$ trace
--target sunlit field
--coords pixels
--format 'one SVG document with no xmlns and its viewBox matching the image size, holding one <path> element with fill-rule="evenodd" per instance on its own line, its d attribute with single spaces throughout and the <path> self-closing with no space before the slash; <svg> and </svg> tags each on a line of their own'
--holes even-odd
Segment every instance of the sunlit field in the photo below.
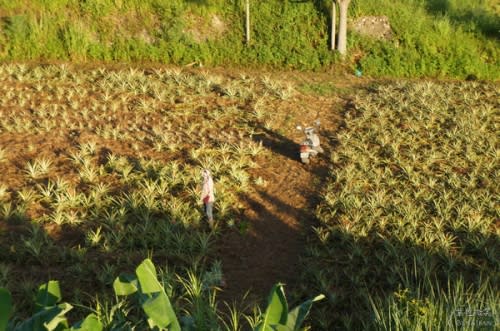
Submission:
<svg viewBox="0 0 500 331">
<path fill-rule="evenodd" d="M 159 266 L 163 281 L 176 280 L 169 293 L 183 310 L 195 309 L 187 288 L 196 280 L 203 283 L 203 295 L 207 301 L 221 281 L 222 271 L 219 259 L 213 256 L 212 245 L 221 228 L 238 227 L 241 206 L 237 196 L 264 182 L 262 178 L 250 176 L 248 170 L 258 167 L 257 160 L 266 153 L 257 136 L 262 129 L 272 129 L 279 114 L 265 111 L 270 103 L 284 101 L 294 93 L 292 86 L 267 77 L 251 77 L 244 75 L 232 79 L 207 72 L 189 72 L 178 69 L 134 69 L 74 68 L 68 65 L 35 66 L 9 64 L 0 66 L 0 170 L 3 175 L 0 180 L 0 287 L 5 287 L 12 292 L 19 316 L 29 315 L 34 291 L 48 279 L 59 279 L 67 301 L 89 307 L 111 306 L 113 301 L 112 282 L 123 270 L 132 270 L 148 255 L 163 264 Z M 216 181 L 217 229 L 209 231 L 199 203 L 201 169 L 210 168 Z"/>
<path fill-rule="evenodd" d="M 344 128 L 337 134 L 338 146 L 331 156 L 332 169 L 328 183 L 322 193 L 323 201 L 316 209 L 320 221 L 308 252 L 308 260 L 312 266 L 305 279 L 314 279 L 321 292 L 330 294 L 330 305 L 317 315 L 317 322 L 330 331 L 334 325 L 343 329 L 418 330 L 440 329 L 445 330 L 479 329 L 492 330 L 498 323 L 499 287 L 499 170 L 499 86 L 475 82 L 418 82 L 395 82 L 378 84 L 353 96 L 351 104 L 346 110 Z"/>
<path fill-rule="evenodd" d="M 302 256 L 289 256 L 281 263 L 293 265 L 302 276 L 289 294 L 291 307 L 305 299 L 315 298 L 320 302 L 305 301 L 313 316 L 304 324 L 306 330 L 493 330 L 499 322 L 500 245 L 499 184 L 499 127 L 500 91 L 497 84 L 478 81 L 378 81 L 352 77 L 331 79 L 327 76 L 289 79 L 292 75 L 234 73 L 220 69 L 92 67 L 63 64 L 38 65 L 0 64 L 0 281 L 0 287 L 10 291 L 14 304 L 13 322 L 31 317 L 35 309 L 34 294 L 48 280 L 59 280 L 64 299 L 76 308 L 67 316 L 72 323 L 92 314 L 105 328 L 148 329 L 148 321 L 138 302 L 124 299 L 131 286 L 140 293 L 144 274 L 173 303 L 169 315 L 177 315 L 183 330 L 265 330 L 268 311 L 254 302 L 219 302 L 217 295 L 224 290 L 226 268 L 215 245 L 232 230 L 238 244 L 261 234 L 281 243 L 298 232 L 307 239 L 299 243 Z M 326 153 L 308 165 L 300 164 L 297 126 L 318 117 L 322 120 L 320 134 Z M 216 228 L 209 230 L 199 199 L 202 168 L 210 168 L 216 181 Z M 286 311 L 272 323 L 283 325 L 289 314 L 281 284 L 274 286 L 266 306 Z M 270 235 L 269 223 L 283 221 L 273 207 L 297 223 L 283 223 Z M 139 278 L 116 287 L 117 275 L 135 272 Z M 252 203 L 250 193 L 268 194 L 264 204 Z M 307 195 L 311 205 L 298 203 Z M 267 270 L 269 279 L 278 275 Z"/>
</svg>

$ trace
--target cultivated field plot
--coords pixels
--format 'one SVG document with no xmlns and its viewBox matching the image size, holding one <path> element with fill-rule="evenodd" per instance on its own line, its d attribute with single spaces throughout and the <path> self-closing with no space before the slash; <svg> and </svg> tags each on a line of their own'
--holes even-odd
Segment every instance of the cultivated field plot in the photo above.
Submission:
<svg viewBox="0 0 500 331">
<path fill-rule="evenodd" d="M 320 292 L 330 294 L 330 305 L 317 315 L 315 321 L 325 329 L 339 329 L 424 330 L 436 329 L 445 330 L 479 329 L 492 330 L 499 323 L 500 239 L 499 177 L 500 173 L 499 131 L 500 93 L 497 85 L 473 82 L 394 82 L 380 84 L 357 94 L 345 115 L 345 127 L 338 135 L 338 147 L 331 156 L 333 167 L 328 184 L 323 192 L 323 202 L 316 208 L 320 224 L 316 229 L 316 237 L 308 250 L 310 270 L 305 279 L 316 279 Z"/>
<path fill-rule="evenodd" d="M 195 268 L 198 276 L 210 280 L 207 286 L 218 285 L 221 276 L 219 260 L 209 257 L 213 242 L 222 227 L 237 227 L 241 205 L 238 196 L 263 182 L 261 177 L 250 175 L 249 170 L 257 168 L 259 158 L 264 158 L 267 152 L 258 138 L 262 131 L 284 126 L 282 117 L 287 114 L 276 110 L 285 108 L 294 92 L 291 86 L 265 77 L 251 77 L 244 75 L 229 78 L 203 72 L 184 72 L 179 69 L 76 69 L 66 65 L 32 66 L 9 64 L 0 66 L 0 225 L 0 286 L 8 287 L 21 311 L 29 306 L 34 289 L 48 279 L 59 279 L 68 302 L 90 304 L 96 291 L 111 290 L 110 284 L 121 271 L 134 268 L 144 258 L 152 255 L 162 266 L 165 277 L 185 268 Z M 198 203 L 202 167 L 210 168 L 216 180 L 218 230 L 209 233 Z"/>
<path fill-rule="evenodd" d="M 252 283 L 251 276 L 270 278 L 295 270 L 303 273 L 303 281 L 294 285 L 296 300 L 322 293 L 329 299 L 314 305 L 312 324 L 314 330 L 431 330 L 461 330 L 464 324 L 489 330 L 498 323 L 500 298 L 499 149 L 498 135 L 500 96 L 498 85 L 475 82 L 410 82 L 372 83 L 366 86 L 314 77 L 315 83 L 302 85 L 302 94 L 289 84 L 264 76 L 162 68 L 153 69 L 87 68 L 64 65 L 37 66 L 6 64 L 0 66 L 0 270 L 0 287 L 7 287 L 13 295 L 18 318 L 31 315 L 32 296 L 39 284 L 53 278 L 60 281 L 66 302 L 83 306 L 82 317 L 91 308 L 104 320 L 113 312 L 139 314 L 113 297 L 111 283 L 120 272 L 133 270 L 144 258 L 151 256 L 176 310 L 209 330 L 239 330 L 234 326 L 256 322 L 257 310 L 231 306 L 227 320 L 218 318 L 214 289 L 223 283 L 224 267 L 232 266 L 233 287 Z M 318 114 L 324 122 L 321 133 L 328 156 L 309 167 L 297 162 L 296 124 L 310 123 Z M 197 201 L 202 167 L 209 167 L 215 176 L 217 229 L 209 231 Z M 234 244 L 223 266 L 217 244 Z M 288 243 L 296 244 L 283 262 L 270 247 L 285 251 Z M 337 130 L 340 110 L 345 99 L 351 100 L 342 113 L 341 129 Z M 298 237 L 303 229 L 309 238 L 307 250 Z M 242 263 L 261 269 L 258 275 L 241 268 Z M 251 240 L 244 235 L 257 233 L 269 240 Z M 254 248 L 243 259 L 245 246 Z M 319 199 L 315 219 L 312 208 Z"/>
</svg>

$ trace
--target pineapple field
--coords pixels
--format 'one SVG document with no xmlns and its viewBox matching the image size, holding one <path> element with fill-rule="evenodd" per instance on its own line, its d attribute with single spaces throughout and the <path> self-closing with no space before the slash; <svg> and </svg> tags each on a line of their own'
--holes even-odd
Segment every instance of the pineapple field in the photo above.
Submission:
<svg viewBox="0 0 500 331">
<path fill-rule="evenodd" d="M 500 98 L 499 84 L 481 81 L 379 80 L 311 73 L 159 66 L 147 67 L 12 63 L 0 65 L 0 285 L 12 300 L 12 314 L 1 318 L 13 331 L 27 325 L 40 303 L 34 293 L 59 293 L 74 309 L 60 308 L 58 328 L 86 319 L 72 330 L 141 330 L 145 329 L 186 330 L 405 330 L 409 329 L 494 330 L 499 322 L 499 162 L 498 121 Z M 325 152 L 307 165 L 300 163 L 299 146 L 302 137 L 296 125 L 308 125 L 319 118 L 322 122 L 319 132 Z M 212 171 L 216 188 L 215 229 L 208 229 L 199 200 L 201 172 L 205 167 Z M 168 322 L 151 313 L 143 302 L 123 298 L 133 292 L 148 296 L 146 279 L 162 299 Z M 291 305 L 303 309 L 289 311 L 284 290 Z M 117 276 L 136 271 L 137 278 Z M 50 299 L 42 302 L 58 308 Z"/>
</svg>

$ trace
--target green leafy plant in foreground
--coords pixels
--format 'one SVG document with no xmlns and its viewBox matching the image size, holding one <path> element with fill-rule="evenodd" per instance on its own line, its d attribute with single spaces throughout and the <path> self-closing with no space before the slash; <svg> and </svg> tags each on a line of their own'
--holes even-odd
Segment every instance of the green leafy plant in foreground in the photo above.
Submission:
<svg viewBox="0 0 500 331">
<path fill-rule="evenodd" d="M 113 284 L 116 295 L 126 296 L 134 294 L 138 296 L 139 302 L 148 317 L 148 323 L 151 328 L 157 327 L 161 329 L 167 329 L 171 331 L 180 331 L 181 329 L 178 321 L 169 299 L 164 289 L 158 281 L 155 268 L 151 260 L 145 259 L 136 270 L 136 276 L 123 275 L 117 278 Z"/>
<path fill-rule="evenodd" d="M 261 317 L 260 323 L 256 326 L 255 331 L 296 331 L 301 330 L 301 326 L 309 312 L 313 302 L 321 300 L 326 296 L 322 295 L 319 295 L 312 299 L 306 301 L 293 309 L 289 312 L 287 302 L 282 284 L 277 284 L 272 288 L 271 293 L 268 299 L 268 305 L 265 312 Z"/>
<path fill-rule="evenodd" d="M 5 289 L 0 287 L 0 331 L 8 330 L 11 331 L 52 330 L 87 331 L 102 331 L 102 325 L 94 314 L 90 314 L 82 321 L 75 324 L 74 326 L 70 327 L 67 320 L 66 314 L 74 307 L 67 303 L 60 303 L 61 299 L 61 293 L 58 281 L 51 281 L 40 286 L 35 299 L 35 311 L 34 315 L 18 324 L 11 322 L 8 320 L 13 311 L 11 294 Z"/>
<path fill-rule="evenodd" d="M 19 323 L 9 320 L 13 311 L 12 298 L 9 292 L 5 288 L 0 288 L 0 331 L 20 331 L 37 330 L 60 331 L 101 331 L 105 326 L 96 314 L 90 314 L 82 321 L 70 327 L 66 314 L 74 307 L 68 303 L 61 303 L 62 297 L 58 281 L 53 280 L 40 286 L 35 299 L 35 314 L 28 319 Z M 181 326 L 169 298 L 157 277 L 155 266 L 150 259 L 146 259 L 136 268 L 135 275 L 121 275 L 115 279 L 113 286 L 116 296 L 135 296 L 145 314 L 150 329 L 158 330 L 181 331 Z M 270 293 L 266 310 L 257 316 L 254 331 L 299 331 L 312 306 L 313 302 L 323 299 L 324 295 L 319 295 L 312 299 L 306 301 L 289 311 L 283 284 L 275 284 Z M 114 312 L 105 312 L 110 317 Z M 112 325 L 114 321 L 109 321 Z"/>
</svg>

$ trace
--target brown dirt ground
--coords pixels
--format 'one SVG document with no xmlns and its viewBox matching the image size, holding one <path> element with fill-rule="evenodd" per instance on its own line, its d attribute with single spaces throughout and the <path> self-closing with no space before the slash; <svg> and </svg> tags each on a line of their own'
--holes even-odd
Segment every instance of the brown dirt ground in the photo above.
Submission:
<svg viewBox="0 0 500 331">
<path fill-rule="evenodd" d="M 302 138 L 302 132 L 288 132 L 286 137 L 268 131 L 261 137 L 265 147 L 271 152 L 271 156 L 260 162 L 260 169 L 254 171 L 253 175 L 263 177 L 269 183 L 264 187 L 258 187 L 254 192 L 241 197 L 245 207 L 242 218 L 249 228 L 245 231 L 228 231 L 217 241 L 217 255 L 221 260 L 226 283 L 219 295 L 222 300 L 241 302 L 248 292 L 247 299 L 252 302 L 265 300 L 272 286 L 278 282 L 286 284 L 286 293 L 300 289 L 300 258 L 305 248 L 305 237 L 315 224 L 314 210 L 319 198 L 319 191 L 328 173 L 328 155 L 334 147 L 335 141 L 334 137 L 340 123 L 340 114 L 346 101 L 339 98 L 312 98 L 301 102 L 308 104 L 308 109 L 317 109 L 322 123 L 320 133 L 325 154 L 315 159 L 308 166 L 301 163 L 298 154 L 298 144 Z M 312 123 L 315 114 L 304 115 L 304 123 Z"/>
<path fill-rule="evenodd" d="M 325 96 L 317 96 L 302 94 L 291 100 L 282 111 L 291 113 L 302 122 L 296 124 L 311 123 L 318 116 L 322 122 L 320 133 L 325 154 L 313 160 L 310 165 L 301 164 L 298 154 L 298 144 L 303 138 L 299 131 L 289 129 L 277 132 L 260 127 L 260 135 L 255 136 L 270 153 L 258 160 L 260 168 L 251 171 L 254 177 L 261 177 L 269 184 L 257 187 L 254 191 L 240 198 L 244 206 L 239 223 L 248 225 L 247 229 L 223 228 L 216 242 L 215 260 L 220 258 L 226 283 L 219 294 L 219 298 L 228 302 L 240 302 L 247 292 L 251 293 L 249 298 L 252 302 L 265 300 L 273 284 L 280 282 L 287 285 L 286 289 L 289 294 L 294 289 L 299 289 L 300 265 L 300 257 L 305 248 L 305 235 L 311 230 L 315 223 L 314 209 L 319 199 L 319 193 L 322 183 L 328 174 L 328 156 L 335 146 L 335 136 L 341 122 L 341 113 L 349 100 L 339 97 L 339 92 Z M 64 137 L 16 135 L 4 133 L 0 135 L 1 145 L 8 145 L 17 151 L 17 155 L 7 155 L 16 168 L 0 164 L 0 170 L 4 175 L 4 182 L 14 189 L 23 183 L 19 181 L 27 160 L 39 155 L 39 151 L 51 151 L 60 172 L 67 171 L 65 164 L 69 162 L 65 151 L 72 149 L 74 142 Z M 326 81 L 337 89 L 352 89 L 367 83 L 361 80 L 352 83 L 353 77 L 338 76 L 333 78 L 326 74 L 272 73 L 268 75 L 303 83 L 320 83 Z M 46 228 L 48 235 L 61 244 L 82 241 L 81 233 Z M 134 152 L 129 148 L 116 145 L 112 149 L 126 155 Z M 214 68 L 213 72 L 222 71 L 227 75 L 239 75 L 238 71 L 232 73 L 230 69 Z M 15 230 L 7 224 L 0 224 L 0 233 Z M 27 230 L 21 226 L 16 231 L 21 234 Z M 39 211 L 32 210 L 33 215 L 27 215 L 35 217 Z M 46 274 L 50 270 L 45 270 L 40 278 Z M 53 274 L 57 274 L 64 272 L 60 270 Z"/>
</svg>

